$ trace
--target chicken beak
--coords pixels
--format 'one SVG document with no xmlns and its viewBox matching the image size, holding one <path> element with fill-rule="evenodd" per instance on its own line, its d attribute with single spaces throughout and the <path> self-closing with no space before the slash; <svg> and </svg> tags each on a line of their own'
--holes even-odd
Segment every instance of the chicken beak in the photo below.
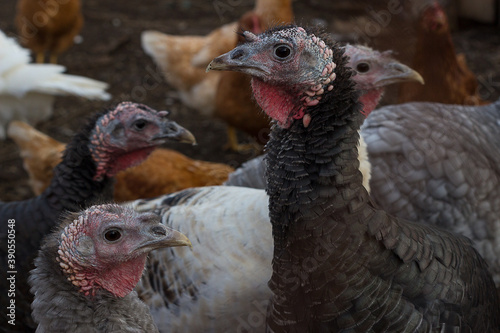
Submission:
<svg viewBox="0 0 500 333">
<path fill-rule="evenodd" d="M 413 81 L 415 81 L 425 85 L 425 82 L 421 75 L 416 71 L 409 67 L 398 62 L 391 62 L 385 65 L 387 74 L 382 77 L 375 82 L 375 85 L 379 86 L 383 86 L 395 83 Z"/>
</svg>

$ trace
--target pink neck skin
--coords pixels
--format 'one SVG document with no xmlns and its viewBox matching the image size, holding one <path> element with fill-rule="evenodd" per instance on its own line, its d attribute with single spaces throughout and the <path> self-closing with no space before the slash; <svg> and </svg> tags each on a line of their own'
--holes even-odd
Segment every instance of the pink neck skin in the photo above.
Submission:
<svg viewBox="0 0 500 333">
<path fill-rule="evenodd" d="M 268 84 L 261 80 L 253 78 L 251 82 L 255 98 L 260 107 L 273 119 L 277 120 L 280 127 L 287 128 L 290 126 L 294 119 L 300 119 L 304 117 L 306 106 L 299 102 L 301 95 L 295 96 L 286 91 L 279 89 L 279 87 Z M 383 88 L 377 88 L 364 91 L 360 98 L 360 102 L 364 105 L 361 113 L 367 117 L 377 106 L 384 92 Z M 307 118 L 304 124 L 306 128 L 311 118 Z M 283 113 L 283 110 L 291 110 L 287 113 Z"/>
<path fill-rule="evenodd" d="M 137 165 L 143 162 L 153 152 L 156 147 L 149 147 L 143 149 L 134 151 L 117 157 L 112 165 L 109 165 L 109 170 L 107 174 L 109 176 L 114 176 L 119 172 L 126 169 Z"/>
<path fill-rule="evenodd" d="M 97 166 L 96 175 L 94 176 L 94 180 L 102 180 L 104 176 L 113 177 L 119 172 L 126 169 L 137 165 L 143 162 L 152 152 L 157 147 L 150 147 L 142 149 L 123 154 L 113 158 L 109 155 L 116 155 L 111 152 L 98 152 L 92 154 Z"/>
<path fill-rule="evenodd" d="M 301 105 L 300 98 L 303 97 L 299 94 L 294 96 L 288 91 L 282 90 L 277 86 L 271 85 L 259 79 L 252 78 L 251 83 L 255 98 L 260 107 L 273 119 L 277 121 L 280 127 L 284 128 L 288 128 L 291 124 L 293 120 L 291 116 L 295 116 L 302 117 L 305 106 Z M 288 110 L 288 113 L 284 113 L 283 110 Z"/>
<path fill-rule="evenodd" d="M 107 270 L 99 274 L 96 279 L 96 284 L 107 290 L 117 297 L 124 297 L 130 293 L 135 287 L 141 278 L 146 262 L 147 254 L 146 254 L 120 264 L 118 267 L 113 266 L 112 269 Z"/>
<path fill-rule="evenodd" d="M 363 109 L 362 109 L 361 113 L 366 117 L 375 109 L 379 102 L 383 94 L 383 88 L 379 88 L 375 89 L 371 89 L 366 91 L 363 91 L 363 93 L 360 97 L 360 101 L 363 105 Z"/>
<path fill-rule="evenodd" d="M 72 284 L 80 288 L 78 290 L 86 296 L 95 295 L 98 290 L 103 289 L 107 290 L 116 297 L 124 297 L 130 293 L 135 287 L 141 278 L 145 265 L 147 254 L 145 254 L 122 263 L 112 264 L 110 269 L 98 270 L 93 267 L 85 267 L 63 254 L 58 259 L 63 270 L 67 275 Z"/>
</svg>

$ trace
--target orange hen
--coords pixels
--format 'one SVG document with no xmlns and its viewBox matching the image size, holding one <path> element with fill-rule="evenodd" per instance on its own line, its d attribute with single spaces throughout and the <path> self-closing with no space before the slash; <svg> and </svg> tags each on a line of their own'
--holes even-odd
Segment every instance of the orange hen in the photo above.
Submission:
<svg viewBox="0 0 500 333">
<path fill-rule="evenodd" d="M 61 161 L 62 153 L 65 149 L 65 145 L 38 131 L 26 123 L 19 121 L 12 121 L 9 126 L 7 134 L 10 138 L 14 140 L 19 147 L 21 157 L 23 160 L 23 165 L 29 176 L 29 184 L 35 194 L 39 196 L 48 186 L 53 176 L 53 168 Z"/>
<path fill-rule="evenodd" d="M 235 170 L 229 166 L 224 164 L 195 160 L 191 159 L 180 153 L 172 150 L 164 149 L 156 149 L 146 161 L 139 165 L 119 173 L 116 177 L 114 199 L 119 202 L 128 201 L 142 198 L 155 197 L 164 194 L 176 192 L 186 188 L 216 185 L 220 185 L 227 180 L 228 175 Z"/>
<path fill-rule="evenodd" d="M 421 74 L 425 81 L 425 86 L 409 82 L 401 85 L 398 103 L 404 103 L 414 101 L 425 101 L 449 104 L 478 105 L 487 103 L 480 100 L 478 92 L 478 83 L 476 77 L 467 66 L 464 55 L 456 55 L 455 48 L 451 36 L 448 20 L 439 3 L 435 2 L 423 10 L 418 21 L 416 49 L 412 67 Z"/>
<path fill-rule="evenodd" d="M 58 55 L 67 50 L 73 43 L 74 38 L 81 30 L 83 23 L 80 0 L 67 0 L 63 1 L 45 0 L 19 0 L 17 6 L 17 14 L 15 19 L 16 25 L 22 44 L 36 53 L 36 60 L 40 63 L 44 62 L 45 52 L 49 52 L 50 62 L 56 63 Z"/>
<path fill-rule="evenodd" d="M 154 197 L 192 187 L 215 185 L 220 185 L 227 180 L 228 176 L 234 169 L 224 164 L 193 160 L 175 151 L 167 149 L 156 149 L 145 162 L 139 165 L 117 174 L 114 190 L 114 199 L 118 202 Z M 53 139 L 22 122 L 15 121 L 10 124 L 8 132 L 9 137 L 14 140 L 21 150 L 21 156 L 30 179 L 29 183 L 34 193 L 38 195 L 49 185 L 53 175 L 53 169 L 60 161 L 65 145 Z"/>
</svg>

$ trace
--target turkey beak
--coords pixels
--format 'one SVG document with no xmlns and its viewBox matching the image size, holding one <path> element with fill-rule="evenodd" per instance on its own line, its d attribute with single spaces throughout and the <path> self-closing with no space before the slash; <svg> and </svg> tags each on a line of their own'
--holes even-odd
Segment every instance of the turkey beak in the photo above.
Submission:
<svg viewBox="0 0 500 333">
<path fill-rule="evenodd" d="M 151 240 L 145 243 L 138 248 L 141 252 L 148 252 L 157 249 L 169 247 L 187 246 L 192 247 L 190 240 L 183 234 L 177 231 L 167 227 L 161 224 L 157 224 L 149 229 L 148 233 Z"/>
<path fill-rule="evenodd" d="M 398 62 L 390 62 L 385 65 L 387 74 L 383 76 L 375 82 L 375 86 L 383 86 L 395 83 L 411 81 L 416 81 L 422 84 L 425 84 L 424 80 L 420 74 L 416 71 L 409 67 Z"/>
<path fill-rule="evenodd" d="M 163 133 L 160 135 L 154 138 L 154 140 L 169 139 L 167 140 L 177 141 L 183 143 L 189 143 L 196 146 L 196 140 L 193 134 L 189 131 L 175 122 L 173 121 L 166 121 L 163 125 Z"/>
<path fill-rule="evenodd" d="M 206 72 L 210 71 L 210 70 L 242 72 L 253 76 L 260 77 L 269 76 L 270 72 L 266 68 L 264 63 L 253 60 L 253 55 L 259 51 L 251 48 L 252 43 L 247 43 L 234 48 L 233 50 L 213 59 L 211 63 L 207 66 Z"/>
</svg>

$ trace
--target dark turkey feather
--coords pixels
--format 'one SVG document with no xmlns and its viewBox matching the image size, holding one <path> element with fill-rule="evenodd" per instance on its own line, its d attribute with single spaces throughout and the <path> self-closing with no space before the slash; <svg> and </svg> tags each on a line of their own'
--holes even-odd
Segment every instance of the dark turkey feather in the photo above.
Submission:
<svg viewBox="0 0 500 333">
<path fill-rule="evenodd" d="M 7 329 L 13 327 L 17 330 L 35 326 L 31 318 L 31 303 L 32 299 L 27 282 L 28 274 L 32 267 L 32 263 L 42 239 L 59 222 L 59 215 L 66 211 L 77 211 L 86 206 L 99 200 L 109 200 L 113 197 L 101 197 L 107 187 L 111 188 L 112 183 L 110 179 L 106 178 L 101 181 L 93 181 L 96 167 L 91 157 L 88 146 L 90 132 L 94 126 L 96 121 L 103 113 L 99 113 L 92 118 L 84 129 L 74 137 L 64 152 L 63 161 L 54 169 L 54 177 L 49 187 L 41 195 L 24 201 L 16 202 L 0 203 L 0 249 L 1 257 L 0 262 L 2 267 L 7 267 L 7 220 L 12 219 L 16 221 L 13 227 L 15 231 L 15 269 L 8 269 L 16 272 L 16 294 L 15 298 L 16 310 L 15 320 L 16 326 L 8 325 L 5 310 L 2 315 L 4 322 L 0 323 L 0 329 Z M 6 307 L 10 299 L 2 298 L 2 308 Z M 3 280 L 0 284 L 5 290 L 8 286 L 7 281 Z"/>
<path fill-rule="evenodd" d="M 370 186 L 372 199 L 382 208 L 392 215 L 423 223 L 429 223 L 468 237 L 488 264 L 497 286 L 500 282 L 500 252 L 495 244 L 500 243 L 500 233 L 496 232 L 500 213 L 500 193 L 495 185 L 500 182 L 500 126 L 500 100 L 486 106 L 449 105 L 434 103 L 411 103 L 382 107 L 371 113 L 362 127 L 361 134 L 365 140 L 372 165 Z M 260 156 L 245 163 L 228 177 L 227 185 L 265 188 L 265 170 L 264 157 Z"/>
</svg>

